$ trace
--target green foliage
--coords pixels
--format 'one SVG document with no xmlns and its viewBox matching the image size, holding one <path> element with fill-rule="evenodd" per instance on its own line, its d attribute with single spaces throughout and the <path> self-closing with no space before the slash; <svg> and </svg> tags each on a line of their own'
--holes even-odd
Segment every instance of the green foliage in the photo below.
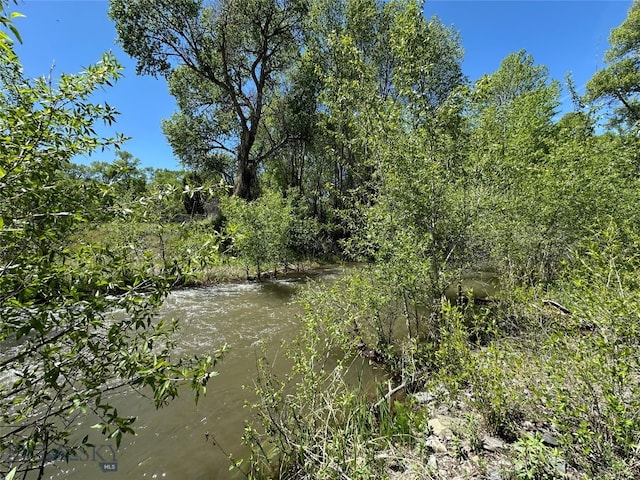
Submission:
<svg viewBox="0 0 640 480">
<path fill-rule="evenodd" d="M 438 373 L 437 377 L 439 381 L 446 385 L 449 391 L 453 393 L 461 391 L 469 383 L 469 376 L 476 368 L 469 340 L 469 329 L 464 323 L 463 315 L 457 307 L 453 307 L 445 303 L 441 312 L 442 318 L 435 347 L 433 362 Z"/>
<path fill-rule="evenodd" d="M 140 72 L 166 74 L 180 111 L 162 126 L 181 161 L 215 181 L 235 182 L 235 197 L 222 199 L 226 246 L 258 274 L 300 255 L 340 249 L 354 259 L 372 262 L 326 287 L 306 293 L 302 333 L 291 377 L 282 382 L 263 369 L 258 388 L 264 433 L 248 428 L 246 438 L 256 446 L 256 463 L 262 467 L 278 458 L 281 477 L 367 478 L 384 476 L 384 465 L 375 454 L 421 430 L 420 414 L 409 404 L 383 401 L 376 412 L 345 380 L 342 367 L 332 368 L 336 352 L 348 359 L 358 354 L 384 366 L 395 381 L 412 388 L 445 389 L 452 397 L 468 395 L 467 404 L 483 421 L 474 428 L 475 450 L 480 450 L 480 428 L 515 442 L 514 473 L 517 478 L 554 478 L 561 458 L 593 478 L 637 477 L 638 407 L 636 342 L 637 266 L 638 140 L 627 128 L 637 120 L 638 2 L 634 2 L 626 21 L 612 33 L 607 69 L 597 73 L 588 85 L 588 96 L 576 102 L 581 110 L 556 119 L 561 86 L 523 50 L 507 56 L 497 71 L 468 86 L 461 72 L 462 51 L 457 33 L 434 19 L 423 19 L 420 2 L 359 0 L 295 2 L 220 1 L 217 9 L 200 2 L 111 2 L 111 12 L 126 50 L 137 59 Z M 205 221 L 177 227 L 150 215 L 144 229 L 129 228 L 122 243 L 130 246 L 127 262 L 170 276 L 207 268 L 218 261 L 218 240 Z M 500 289 L 487 298 L 459 298 L 455 307 L 442 298 L 445 291 L 475 272 L 487 270 L 499 278 Z M 616 133 L 600 134 L 593 111 L 585 111 L 583 100 L 621 101 L 626 112 Z M 525 420 L 552 426 L 562 433 L 558 451 L 547 448 L 536 435 L 522 435 Z M 145 263 L 150 244 L 163 260 Z M 126 263 L 115 258 L 105 262 L 124 272 Z M 194 203 L 204 191 L 188 190 Z M 265 45 L 273 47 L 272 56 L 259 53 Z M 5 79 L 18 73 L 5 68 Z"/>
<path fill-rule="evenodd" d="M 210 219 L 184 220 L 190 218 L 183 214 L 180 201 L 185 192 L 180 188 L 167 184 L 160 188 L 150 187 L 146 194 L 127 204 L 122 216 L 82 232 L 82 237 L 90 240 L 93 245 L 100 245 L 106 248 L 121 249 L 126 264 L 138 268 L 145 265 L 150 273 L 172 272 L 173 286 L 195 282 L 206 283 L 213 268 L 220 264 L 220 234 L 214 229 Z"/>
<path fill-rule="evenodd" d="M 521 378 L 530 379 L 531 371 L 526 368 L 525 359 L 525 351 L 520 351 L 516 348 L 512 349 L 508 345 L 496 344 L 481 355 L 477 362 L 476 373 L 470 372 L 473 376 L 472 384 L 474 388 L 474 406 L 483 416 L 489 431 L 506 439 L 512 441 L 518 438 L 520 423 L 524 420 L 527 403 L 526 394 L 519 383 L 510 381 L 514 378 Z"/>
<path fill-rule="evenodd" d="M 19 61 L 8 43 L 3 42 L 0 71 L 0 219 L 0 369 L 3 373 L 0 394 L 1 451 L 16 453 L 0 468 L 9 476 L 35 470 L 42 479 L 49 452 L 55 449 L 68 456 L 81 449 L 88 443 L 72 434 L 79 416 L 97 415 L 101 433 L 119 442 L 123 435 L 133 432 L 134 412 L 120 412 L 110 403 L 112 393 L 132 387 L 150 395 L 158 408 L 176 396 L 182 384 L 189 384 L 197 396 L 205 391 L 211 368 L 218 360 L 218 351 L 198 358 L 177 359 L 171 355 L 176 324 L 155 321 L 154 315 L 175 279 L 176 272 L 171 267 L 156 271 L 148 258 L 135 265 L 128 262 L 126 252 L 117 247 L 100 247 L 77 239 L 86 224 L 125 213 L 117 210 L 105 211 L 104 196 L 111 193 L 94 183 L 71 182 L 67 173 L 73 156 L 120 144 L 121 138 L 99 138 L 93 130 L 99 122 L 113 123 L 116 112 L 112 106 L 91 104 L 90 95 L 98 88 L 110 85 L 121 76 L 119 64 L 111 54 L 104 55 L 101 61 L 77 75 L 63 74 L 55 84 L 44 77 L 33 81 L 23 78 Z"/>
<path fill-rule="evenodd" d="M 22 43 L 21 37 L 19 31 L 13 23 L 13 19 L 25 16 L 17 12 L 12 12 L 10 13 L 6 11 L 7 4 L 10 3 L 9 0 L 3 0 L 0 5 L 1 10 L 0 13 L 0 23 L 3 28 L 0 32 L 0 48 L 4 51 L 2 53 L 11 57 L 15 57 L 15 55 L 12 48 L 13 42 L 9 34 L 4 30 L 8 29 L 15 38 L 21 43 Z M 17 0 L 13 0 L 13 3 L 17 4 Z"/>
<path fill-rule="evenodd" d="M 329 288 L 311 291 L 305 299 L 305 308 L 310 322 L 338 348 L 347 353 L 354 353 L 359 349 L 370 350 L 384 356 L 393 343 L 400 318 L 396 313 L 398 305 L 392 295 L 384 293 L 380 286 L 382 279 L 378 270 L 374 268 L 367 268 L 360 271 L 347 273 Z"/>
<path fill-rule="evenodd" d="M 304 54 L 293 78 L 309 87 L 295 86 L 296 101 L 287 112 L 304 112 L 305 121 L 315 121 L 315 129 L 306 124 L 302 141 L 269 166 L 269 180 L 285 189 L 289 177 L 301 196 L 307 196 L 317 218 L 334 228 L 347 254 L 373 263 L 347 275 L 330 287 L 307 294 L 303 336 L 307 373 L 321 371 L 333 352 L 362 355 L 383 364 L 395 380 L 416 388 L 445 389 L 452 396 L 468 394 L 468 406 L 481 416 L 483 429 L 516 443 L 514 474 L 520 478 L 555 478 L 561 458 L 593 478 L 637 477 L 637 327 L 633 311 L 638 288 L 636 259 L 638 140 L 624 130 L 600 135 L 593 112 L 577 111 L 556 120 L 561 86 L 523 50 L 507 56 L 497 71 L 467 88 L 460 73 L 460 50 L 456 34 L 436 21 L 423 20 L 416 2 L 373 3 L 372 1 L 312 2 Z M 611 66 L 594 98 L 635 96 L 636 49 L 635 1 L 627 21 L 612 34 Z M 501 289 L 489 298 L 453 306 L 442 300 L 443 293 L 469 273 L 485 268 L 497 274 Z M 557 451 L 545 447 L 537 436 L 522 436 L 524 421 L 553 426 L 563 434 Z M 383 423 L 386 438 L 415 429 L 403 405 Z M 333 408 L 304 399 L 294 406 L 279 396 L 269 408 Z M 325 458 L 306 456 L 304 460 L 324 465 Z M 286 443 L 293 457 L 296 442 Z M 322 382 L 307 386 L 316 393 Z M 626 81 L 624 92 L 613 84 Z M 626 227 L 611 230 L 609 223 Z"/>
<path fill-rule="evenodd" d="M 393 72 L 393 81 L 400 101 L 405 104 L 415 122 L 424 123 L 447 101 L 452 91 L 463 83 L 463 76 L 461 67 L 462 49 L 457 34 L 445 26 L 435 17 L 426 22 L 422 15 L 422 5 L 415 1 L 396 2 L 401 7 L 390 28 L 390 48 L 396 61 Z"/>
<path fill-rule="evenodd" d="M 470 233 L 473 238 L 473 248 L 484 253 L 485 258 L 481 260 L 502 271 L 509 277 L 527 281 L 549 280 L 555 273 L 549 270 L 565 252 L 547 249 L 547 243 L 556 239 L 553 231 L 557 218 L 552 204 L 545 201 L 547 193 L 556 197 L 561 195 L 561 189 L 547 192 L 543 190 L 555 182 L 572 180 L 547 160 L 551 147 L 553 120 L 560 92 L 558 82 L 549 82 L 547 68 L 534 65 L 533 58 L 523 50 L 505 57 L 498 71 L 479 80 L 470 94 L 469 112 L 471 127 L 464 171 L 468 179 L 466 197 L 477 206 L 470 217 Z M 567 246 L 563 238 L 559 238 L 559 247 Z"/>
<path fill-rule="evenodd" d="M 148 179 L 149 169 L 139 169 L 140 159 L 134 159 L 131 153 L 121 150 L 115 152 L 117 157 L 112 163 L 108 164 L 97 162 L 91 163 L 91 169 L 101 182 L 112 187 L 114 196 L 125 201 L 134 199 L 145 193 Z"/>
<path fill-rule="evenodd" d="M 339 338 L 324 329 L 331 328 L 324 319 L 326 310 L 318 311 L 314 306 L 327 308 L 327 303 L 313 301 L 328 293 L 318 286 L 304 299 L 305 313 L 300 337 L 287 351 L 293 364 L 291 373 L 284 378 L 278 378 L 272 373 L 268 358 L 260 357 L 256 392 L 259 398 L 255 406 L 261 425 L 247 428 L 245 439 L 253 448 L 251 467 L 258 473 L 257 478 L 314 478 L 331 479 L 345 477 L 361 479 L 385 477 L 387 471 L 385 461 L 396 446 L 408 444 L 416 440 L 413 436 L 416 431 L 426 430 L 426 420 L 423 412 L 409 402 L 403 402 L 384 390 L 376 388 L 362 360 L 342 352 Z M 375 405 L 371 405 L 370 398 L 381 397 Z"/>
<path fill-rule="evenodd" d="M 525 480 L 550 480 L 558 478 L 563 478 L 563 474 L 557 467 L 560 461 L 558 450 L 546 447 L 543 442 L 541 436 L 537 435 L 526 435 L 514 444 L 515 457 L 515 478 Z"/>
<path fill-rule="evenodd" d="M 593 476 L 605 476 L 613 471 L 606 466 L 621 467 L 618 478 L 630 478 L 637 475 L 637 448 L 640 425 L 637 412 L 640 407 L 640 386 L 637 381 L 640 364 L 637 354 L 638 323 L 636 313 L 638 298 L 638 239 L 634 232 L 622 227 L 612 226 L 587 242 L 576 269 L 570 275 L 573 314 L 580 322 L 576 327 L 584 334 L 567 336 L 560 331 L 553 341 L 563 365 L 561 370 L 558 357 L 550 368 L 556 385 L 547 398 L 553 417 L 568 440 L 572 460 Z"/>
<path fill-rule="evenodd" d="M 290 204 L 276 192 L 267 192 L 257 200 L 249 202 L 237 197 L 228 197 L 222 200 L 222 210 L 226 220 L 225 235 L 231 240 L 233 252 L 245 262 L 248 277 L 249 266 L 255 267 L 258 280 L 267 266 L 272 266 L 275 270 L 279 264 L 287 266 L 287 248 L 290 230 L 292 226 L 293 218 Z"/>
<path fill-rule="evenodd" d="M 326 253 L 323 241 L 324 236 L 323 228 L 319 221 L 310 212 L 309 206 L 304 203 L 304 197 L 298 196 L 290 198 L 292 221 L 289 233 L 288 247 L 295 259 L 312 259 L 320 257 Z"/>
<path fill-rule="evenodd" d="M 267 365 L 263 361 L 257 387 L 258 403 L 263 434 L 254 428 L 247 428 L 244 439 L 256 448 L 252 458 L 252 469 L 261 473 L 256 479 L 274 475 L 284 479 L 331 479 L 346 476 L 356 479 L 379 478 L 385 474 L 381 463 L 375 457 L 375 452 L 385 445 L 376 440 L 375 427 L 376 419 L 366 399 L 366 392 L 363 386 L 355 389 L 345 378 L 347 370 L 339 367 L 326 372 L 309 369 L 313 364 L 296 363 L 299 381 L 280 381 L 272 376 Z M 277 466 L 277 472 L 272 470 L 273 465 Z"/>
</svg>

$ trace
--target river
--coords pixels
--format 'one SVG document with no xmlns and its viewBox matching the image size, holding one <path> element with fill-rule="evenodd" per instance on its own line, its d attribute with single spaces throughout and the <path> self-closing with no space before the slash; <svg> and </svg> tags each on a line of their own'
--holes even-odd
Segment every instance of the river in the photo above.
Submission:
<svg viewBox="0 0 640 480">
<path fill-rule="evenodd" d="M 77 424 L 78 434 L 90 433 L 94 448 L 73 458 L 68 462 L 57 462 L 47 468 L 46 478 L 55 479 L 219 479 L 243 478 L 238 470 L 230 471 L 227 453 L 240 458 L 248 452 L 241 442 L 244 423 L 250 415 L 249 408 L 243 408 L 244 402 L 252 399 L 252 385 L 256 375 L 256 355 L 260 355 L 263 344 L 270 358 L 281 358 L 274 365 L 284 371 L 288 366 L 281 348 L 282 341 L 293 339 L 298 332 L 300 307 L 292 303 L 297 291 L 309 276 L 329 281 L 340 275 L 340 268 L 331 268 L 263 283 L 227 284 L 176 291 L 168 297 L 160 313 L 160 317 L 180 319 L 177 354 L 209 353 L 226 344 L 230 349 L 216 369 L 220 374 L 209 381 L 206 394 L 196 406 L 190 390 L 186 390 L 167 407 L 156 410 L 152 402 L 134 393 L 122 393 L 113 399 L 121 415 L 136 415 L 135 436 L 125 436 L 117 452 L 113 441 L 102 439 L 97 431 L 89 429 L 89 419 Z"/>
</svg>

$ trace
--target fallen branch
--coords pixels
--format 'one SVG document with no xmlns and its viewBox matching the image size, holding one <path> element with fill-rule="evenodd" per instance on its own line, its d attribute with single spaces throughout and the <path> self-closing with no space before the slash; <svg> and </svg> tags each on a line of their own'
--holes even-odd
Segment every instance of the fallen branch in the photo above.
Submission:
<svg viewBox="0 0 640 480">
<path fill-rule="evenodd" d="M 389 390 L 385 396 L 381 399 L 374 405 L 373 405 L 372 409 L 376 409 L 380 407 L 385 401 L 389 401 L 394 394 L 406 388 L 406 383 L 402 383 L 402 384 L 392 389 L 390 387 L 390 383 L 389 386 Z"/>
<path fill-rule="evenodd" d="M 543 305 L 549 305 L 554 307 L 561 311 L 561 312 L 565 314 L 570 315 L 572 314 L 570 310 L 565 307 L 557 302 L 552 300 L 543 300 Z"/>
</svg>

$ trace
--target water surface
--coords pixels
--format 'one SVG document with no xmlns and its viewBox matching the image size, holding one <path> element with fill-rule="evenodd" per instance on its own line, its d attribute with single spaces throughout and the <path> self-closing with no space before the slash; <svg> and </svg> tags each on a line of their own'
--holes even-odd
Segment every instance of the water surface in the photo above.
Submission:
<svg viewBox="0 0 640 480">
<path fill-rule="evenodd" d="M 114 400 L 121 415 L 138 415 L 134 426 L 137 436 L 125 436 L 117 452 L 113 441 L 104 441 L 96 431 L 89 430 L 91 420 L 77 423 L 78 433 L 92 433 L 90 439 L 97 447 L 72 459 L 69 463 L 61 462 L 49 467 L 46 478 L 57 479 L 222 479 L 243 478 L 239 472 L 230 472 L 227 453 L 241 458 L 248 450 L 240 443 L 244 424 L 250 413 L 244 404 L 253 399 L 250 387 L 256 376 L 256 358 L 265 351 L 276 360 L 275 367 L 283 371 L 289 367 L 281 348 L 282 341 L 293 340 L 299 329 L 298 317 L 302 308 L 292 302 L 298 290 L 309 276 L 329 281 L 341 274 L 341 269 L 332 268 L 263 283 L 229 284 L 175 291 L 168 297 L 161 311 L 161 317 L 181 319 L 176 353 L 182 355 L 211 353 L 226 344 L 230 349 L 216 369 L 220 375 L 209 380 L 207 393 L 196 406 L 191 392 L 187 390 L 167 407 L 156 410 L 151 401 L 131 392 L 119 394 Z"/>
</svg>

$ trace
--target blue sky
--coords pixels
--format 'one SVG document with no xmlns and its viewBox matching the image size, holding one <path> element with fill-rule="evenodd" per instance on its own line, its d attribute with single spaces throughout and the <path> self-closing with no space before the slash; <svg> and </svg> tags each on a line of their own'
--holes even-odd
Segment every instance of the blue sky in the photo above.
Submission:
<svg viewBox="0 0 640 480">
<path fill-rule="evenodd" d="M 632 0 L 502 0 L 496 1 L 474 0 L 427 0 L 425 11 L 427 18 L 436 15 L 447 25 L 453 25 L 460 35 L 465 52 L 463 71 L 472 81 L 487 73 L 493 73 L 509 53 L 524 49 L 533 55 L 536 63 L 549 67 L 550 77 L 564 82 L 565 73 L 572 72 L 577 87 L 582 87 L 598 68 L 603 66 L 602 58 L 608 46 L 608 33 L 625 19 Z M 103 52 L 112 51 L 124 66 L 124 78 L 97 97 L 103 97 L 120 112 L 115 130 L 133 138 L 122 147 L 141 160 L 143 166 L 177 169 L 179 165 L 161 132 L 160 121 L 170 116 L 176 108 L 163 79 L 136 76 L 134 62 L 117 46 L 115 29 L 107 16 L 108 0 L 26 0 L 11 8 L 27 16 L 16 21 L 24 43 L 16 47 L 27 76 L 34 77 L 42 75 L 79 72 L 84 67 L 99 60 Z M 113 151 L 95 154 L 88 161 L 114 159 Z M 570 109 L 570 103 L 565 95 L 565 108 Z"/>
</svg>

